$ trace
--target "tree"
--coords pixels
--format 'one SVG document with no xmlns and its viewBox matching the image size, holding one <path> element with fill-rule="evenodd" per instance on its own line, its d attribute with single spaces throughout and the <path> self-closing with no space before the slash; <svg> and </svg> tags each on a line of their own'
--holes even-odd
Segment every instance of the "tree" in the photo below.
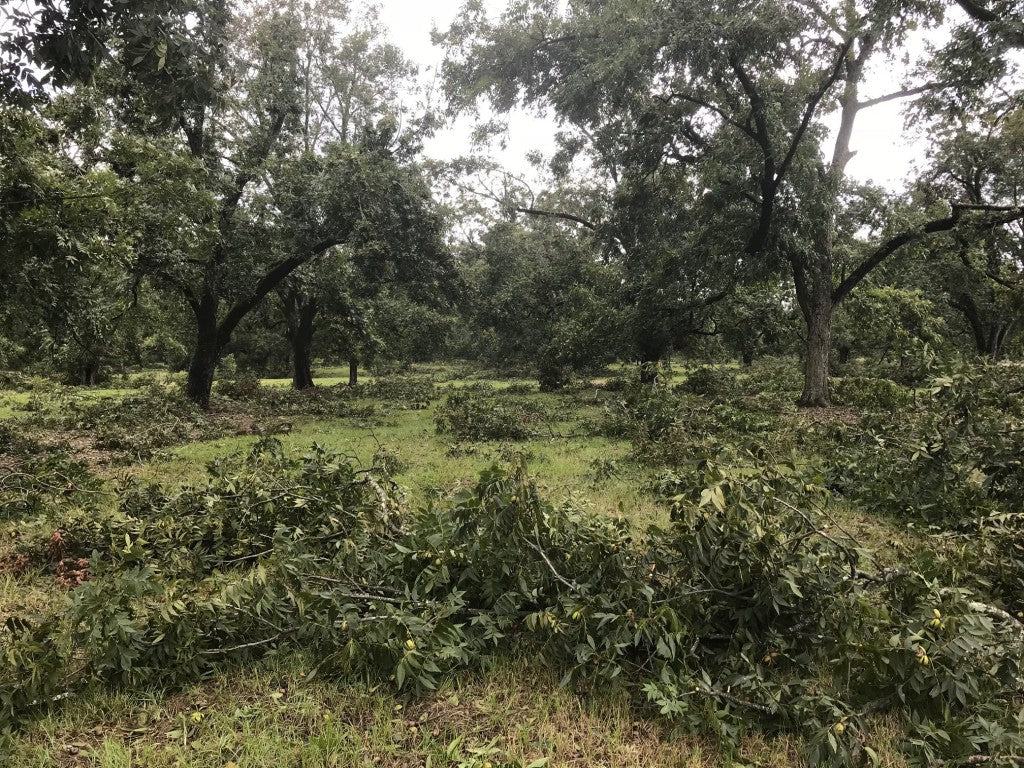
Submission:
<svg viewBox="0 0 1024 768">
<path fill-rule="evenodd" d="M 834 308 L 874 269 L 901 248 L 982 217 L 990 224 L 1021 218 L 1023 210 L 980 211 L 959 201 L 919 213 L 899 231 L 879 231 L 874 238 L 840 243 L 839 214 L 851 189 L 846 175 L 858 113 L 876 104 L 975 82 L 920 82 L 890 94 L 865 98 L 861 90 L 867 65 L 891 58 L 918 25 L 932 23 L 942 9 L 927 3 L 777 0 L 760 4 L 615 0 L 602 3 L 570 2 L 563 13 L 551 2 L 532 0 L 511 5 L 498 24 L 489 22 L 477 4 L 469 4 L 445 38 L 451 49 L 446 71 L 449 88 L 460 107 L 485 94 L 500 111 L 519 103 L 550 106 L 573 130 L 564 143 L 588 148 L 598 160 L 610 154 L 643 175 L 682 174 L 678 187 L 693 190 L 696 241 L 714 252 L 729 254 L 737 264 L 778 259 L 788 267 L 807 330 L 803 405 L 828 404 L 828 364 Z M 835 112 L 840 123 L 828 152 L 823 151 L 824 118 Z"/>
<path fill-rule="evenodd" d="M 614 359 L 621 348 L 621 323 L 616 314 L 618 271 L 597 261 L 593 239 L 576 233 L 554 220 L 544 217 L 525 221 L 495 221 L 478 242 L 465 247 L 462 259 L 464 278 L 468 286 L 464 348 L 468 354 L 500 367 L 526 367 L 537 374 L 546 387 L 559 387 L 571 371 L 593 368 Z"/>
<path fill-rule="evenodd" d="M 766 353 L 777 352 L 784 347 L 795 326 L 794 310 L 786 305 L 791 303 L 792 288 L 777 281 L 741 285 L 717 309 L 714 322 L 715 329 L 722 334 L 723 341 L 738 354 L 744 367 L 751 366 L 755 358 Z"/>
<path fill-rule="evenodd" d="M 9 296 L 3 309 L 7 334 L 20 334 L 21 345 L 30 360 L 47 360 L 61 368 L 71 383 L 93 384 L 101 365 L 113 359 L 112 339 L 127 319 L 131 306 L 131 278 L 132 244 L 128 212 L 118 177 L 96 161 L 91 96 L 65 95 L 39 111 L 6 108 L 0 111 L 0 252 L 0 281 Z"/>
<path fill-rule="evenodd" d="M 217 85 L 208 99 L 169 98 L 179 83 L 143 82 L 135 93 L 124 96 L 124 130 L 157 136 L 122 158 L 121 173 L 137 183 L 153 165 L 185 166 L 190 183 L 210 201 L 208 208 L 183 212 L 192 219 L 183 226 L 192 236 L 186 246 L 161 240 L 148 254 L 146 268 L 181 295 L 194 314 L 196 331 L 185 389 L 195 402 L 207 406 L 217 361 L 240 321 L 296 269 L 341 243 L 362 244 L 368 260 L 382 255 L 368 244 L 379 241 L 378 228 L 386 222 L 407 218 L 408 211 L 427 206 L 425 190 L 409 182 L 407 147 L 393 140 L 395 130 L 387 123 L 343 136 L 335 133 L 332 121 L 344 113 L 344 105 L 321 115 L 318 124 L 310 121 L 313 82 L 325 74 L 311 71 L 323 38 L 348 10 L 347 4 L 320 4 L 308 12 L 319 17 L 321 27 L 304 24 L 302 14 L 291 5 L 274 14 L 260 5 L 229 16 L 227 8 L 214 7 L 193 31 L 195 38 L 207 43 L 191 47 L 186 53 L 204 51 L 211 57 L 203 64 Z M 115 71 L 108 78 L 115 84 L 124 82 Z"/>
<path fill-rule="evenodd" d="M 1000 226 L 981 226 L 974 233 L 959 235 L 949 247 L 932 249 L 927 255 L 930 277 L 968 326 L 977 353 L 995 361 L 1001 357 L 1008 342 L 1019 329 L 1024 318 L 1024 234 L 1019 220 Z M 922 183 L 923 193 L 931 197 L 957 195 L 975 205 L 1011 208 L 1018 204 L 1024 172 L 1020 157 L 1024 146 L 1024 111 L 1014 102 L 978 115 L 961 113 L 958 120 L 952 122 L 947 115 L 934 129 L 939 137 L 932 152 L 930 173 Z"/>
</svg>

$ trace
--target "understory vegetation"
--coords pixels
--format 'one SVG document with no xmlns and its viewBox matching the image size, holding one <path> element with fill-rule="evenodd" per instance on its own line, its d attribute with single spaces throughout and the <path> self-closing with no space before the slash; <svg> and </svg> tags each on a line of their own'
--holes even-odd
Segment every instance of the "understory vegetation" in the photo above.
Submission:
<svg viewBox="0 0 1024 768">
<path fill-rule="evenodd" d="M 663 730 L 661 741 L 699 735 L 710 761 L 771 761 L 774 740 L 793 739 L 785 757 L 812 765 L 958 765 L 981 756 L 992 764 L 1015 764 L 1023 753 L 1024 559 L 1021 374 L 1016 365 L 954 370 L 915 392 L 884 379 L 853 379 L 850 391 L 875 393 L 837 418 L 812 419 L 788 405 L 799 384 L 723 366 L 662 372 L 652 381 L 630 370 L 556 394 L 484 380 L 442 380 L 458 373 L 441 367 L 303 395 L 260 383 L 226 387 L 199 425 L 156 381 L 96 398 L 41 386 L 2 425 L 5 472 L 0 482 L 4 613 L 0 699 L 7 759 L 57 759 L 52 734 L 70 708 L 102 713 L 110 696 L 140 695 L 158 702 L 259 668 L 302 677 L 288 684 L 315 697 L 336 687 L 395 697 L 388 728 L 399 728 L 412 751 L 440 765 L 556 765 L 571 754 L 570 743 L 512 742 L 507 732 L 475 743 L 451 723 L 444 733 L 401 713 L 435 707 L 521 663 L 573 695 L 624 707 Z M 206 721 L 233 704 L 231 691 L 222 703 L 177 716 L 157 714 L 132 747 L 114 737 L 75 739 L 74 754 L 103 766 L 105 751 L 126 749 L 158 764 L 197 760 Z M 255 765 L 243 744 L 230 743 L 217 759 Z M 220 422 L 263 424 L 270 418 L 278 429 L 221 430 Z M 94 442 L 47 442 L 61 434 L 93 435 Z M 160 439 L 138 442 L 140 423 Z M 331 730 L 325 719 L 311 724 L 313 734 Z M 641 497 L 653 513 L 636 517 Z M 309 756 L 303 764 L 340 765 Z"/>
</svg>

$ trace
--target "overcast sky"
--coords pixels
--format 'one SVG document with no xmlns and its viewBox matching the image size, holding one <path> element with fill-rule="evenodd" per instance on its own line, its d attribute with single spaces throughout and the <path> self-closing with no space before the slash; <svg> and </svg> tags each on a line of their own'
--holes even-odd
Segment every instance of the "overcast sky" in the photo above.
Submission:
<svg viewBox="0 0 1024 768">
<path fill-rule="evenodd" d="M 863 111 L 859 115 L 852 148 L 857 152 L 847 169 L 850 175 L 861 180 L 871 180 L 895 190 L 900 189 L 911 174 L 913 163 L 923 156 L 923 143 L 904 131 L 899 102 L 889 102 Z M 405 51 L 407 57 L 419 65 L 422 77 L 429 83 L 444 52 L 432 45 L 430 35 L 433 25 L 446 30 L 464 0 L 380 0 L 382 21 L 391 29 L 391 40 Z M 541 150 L 549 155 L 556 126 L 552 121 L 521 114 L 511 117 L 506 150 L 497 153 L 497 157 L 509 170 L 524 171 L 527 166 L 523 158 L 529 150 Z M 427 144 L 427 154 L 440 159 L 455 157 L 467 152 L 471 127 L 465 123 L 470 118 L 463 118 L 463 124 L 444 131 Z M 881 95 L 898 89 L 900 85 L 898 70 L 872 71 L 863 89 L 864 97 Z M 494 14 L 505 6 L 507 0 L 484 0 Z"/>
</svg>

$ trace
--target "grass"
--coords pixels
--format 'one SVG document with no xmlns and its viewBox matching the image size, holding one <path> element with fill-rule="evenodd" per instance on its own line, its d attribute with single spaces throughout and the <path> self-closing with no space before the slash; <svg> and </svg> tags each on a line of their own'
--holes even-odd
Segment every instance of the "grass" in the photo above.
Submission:
<svg viewBox="0 0 1024 768">
<path fill-rule="evenodd" d="M 361 768 L 365 766 L 444 766 L 527 765 L 547 758 L 551 766 L 612 766 L 623 768 L 650 766 L 709 767 L 722 765 L 722 755 L 713 743 L 693 734 L 673 732 L 665 722 L 636 712 L 620 690 L 584 696 L 559 688 L 556 676 L 541 665 L 507 660 L 452 680 L 436 693 L 418 700 L 395 699 L 391 694 L 359 682 L 309 680 L 301 657 L 292 656 L 234 675 L 225 675 L 173 694 L 102 694 L 41 722 L 18 741 L 14 765 L 38 768 L 57 766 L 103 768 L 194 768 L 293 766 L 304 768 Z M 787 737 L 751 739 L 739 757 L 745 763 L 783 768 L 798 763 L 797 744 Z"/>
<path fill-rule="evenodd" d="M 548 757 L 550 766 L 715 766 L 734 764 L 800 766 L 798 741 L 750 733 L 738 756 L 725 755 L 712 740 L 673 731 L 663 719 L 652 719 L 636 709 L 619 689 L 579 692 L 559 688 L 556 676 L 535 659 L 505 658 L 476 673 L 451 679 L 439 692 L 414 702 L 358 681 L 310 679 L 303 657 L 290 654 L 254 668 L 227 671 L 188 690 L 129 695 L 97 690 L 29 724 L 13 738 L 13 766 L 79 768 L 274 766 L 445 766 L 473 768 L 523 765 Z M 379 402 L 372 418 L 301 416 L 281 439 L 288 449 L 303 450 L 315 442 L 354 457 L 367 466 L 381 447 L 397 455 L 405 466 L 395 475 L 416 505 L 447 496 L 473 482 L 483 468 L 516 452 L 523 455 L 544 493 L 555 501 L 569 496 L 604 514 L 624 515 L 638 526 L 667 522 L 667 511 L 645 489 L 648 471 L 629 461 L 629 442 L 599 437 L 543 436 L 517 443 L 457 443 L 434 429 L 435 402 L 421 411 Z M 205 463 L 253 444 L 253 435 L 197 441 L 170 449 L 152 461 L 126 468 L 146 480 L 180 484 L 201 477 Z M 0 544 L 0 613 L 62 599 L 51 581 L 32 574 L 16 577 L 3 571 Z M 526 395 L 561 416 L 549 429 L 554 435 L 572 435 L 581 421 L 598 417 L 601 407 L 583 399 L 536 392 Z M 895 560 L 903 531 L 848 509 L 847 521 L 873 546 Z M 499 389 L 526 381 L 460 377 L 450 365 L 417 368 L 416 374 L 460 386 L 480 383 Z M 884 765 L 899 768 L 899 725 L 878 720 L 874 737 Z M 0 393 L 0 419 L 18 418 L 17 406 L 29 400 L 26 393 Z M 81 397 L 122 396 L 131 389 L 89 389 Z M 347 371 L 327 370 L 317 382 L 325 386 L 347 378 Z M 288 380 L 270 379 L 264 386 L 287 386 Z"/>
</svg>

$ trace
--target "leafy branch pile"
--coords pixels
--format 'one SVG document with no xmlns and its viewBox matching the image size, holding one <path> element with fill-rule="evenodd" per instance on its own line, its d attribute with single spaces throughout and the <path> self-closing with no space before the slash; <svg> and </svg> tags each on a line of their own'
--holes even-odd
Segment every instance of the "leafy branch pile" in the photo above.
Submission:
<svg viewBox="0 0 1024 768">
<path fill-rule="evenodd" d="M 431 402 L 437 398 L 437 387 L 431 380 L 413 376 L 393 376 L 376 379 L 362 388 L 362 395 L 368 397 L 394 403 L 412 409 L 419 410 L 428 407 Z"/>
<path fill-rule="evenodd" d="M 449 434 L 458 439 L 474 441 L 503 440 L 526 440 L 541 434 L 548 425 L 549 419 L 540 405 L 525 398 L 494 392 L 488 387 L 485 392 L 465 388 L 452 390 L 444 402 L 436 409 L 435 422 L 438 434 Z"/>
<path fill-rule="evenodd" d="M 899 516 L 939 532 L 940 540 L 962 565 L 950 567 L 992 592 L 1000 604 L 1015 613 L 1024 611 L 1024 398 L 1024 376 L 1011 370 L 993 368 L 958 373 L 936 380 L 920 408 L 895 414 L 883 411 L 865 415 L 860 429 L 847 436 L 848 448 L 835 454 L 841 461 L 831 468 L 832 484 L 862 507 L 876 513 Z"/>
<path fill-rule="evenodd" d="M 30 413 L 25 422 L 27 426 L 65 433 L 76 432 L 89 435 L 96 448 L 121 454 L 137 460 L 149 459 L 161 449 L 193 440 L 213 437 L 225 431 L 225 424 L 213 419 L 188 400 L 175 386 L 153 383 L 137 393 L 121 398 L 103 397 L 96 398 L 75 396 L 72 390 L 63 388 L 44 395 L 33 395 L 27 406 Z"/>
<path fill-rule="evenodd" d="M 679 466 L 717 455 L 726 450 L 749 450 L 766 459 L 790 454 L 796 445 L 792 431 L 784 429 L 777 415 L 755 408 L 740 407 L 673 390 L 660 383 L 648 384 L 633 380 L 624 389 L 617 400 L 607 406 L 597 430 L 608 437 L 626 437 L 632 442 L 634 458 L 643 463 L 654 465 Z"/>
<path fill-rule="evenodd" d="M 874 756 L 866 740 L 869 713 L 899 708 L 911 712 L 909 751 L 925 762 L 942 757 L 1020 754 L 1021 626 L 963 590 L 944 588 L 915 574 L 872 567 L 828 511 L 828 494 L 790 468 L 762 466 L 756 474 L 729 471 L 708 462 L 670 487 L 674 523 L 639 537 L 630 525 L 543 500 L 521 466 L 486 470 L 476 487 L 444 505 L 411 510 L 386 477 L 356 469 L 346 458 L 317 449 L 301 457 L 287 456 L 275 441 L 263 441 L 250 454 L 215 463 L 205 484 L 175 490 L 132 484 L 117 488 L 117 506 L 107 509 L 91 496 L 73 495 L 23 521 L 17 545 L 41 563 L 54 556 L 45 532 L 61 531 L 61 559 L 89 557 L 89 574 L 52 616 L 11 615 L 0 635 L 0 699 L 9 724 L 94 682 L 133 687 L 185 682 L 224 664 L 246 662 L 289 646 L 309 653 L 318 673 L 389 680 L 399 689 L 430 690 L 451 672 L 478 664 L 486 655 L 525 647 L 563 669 L 567 684 L 621 681 L 688 726 L 711 729 L 732 746 L 748 728 L 795 730 L 805 734 L 814 764 L 853 765 Z"/>
</svg>

